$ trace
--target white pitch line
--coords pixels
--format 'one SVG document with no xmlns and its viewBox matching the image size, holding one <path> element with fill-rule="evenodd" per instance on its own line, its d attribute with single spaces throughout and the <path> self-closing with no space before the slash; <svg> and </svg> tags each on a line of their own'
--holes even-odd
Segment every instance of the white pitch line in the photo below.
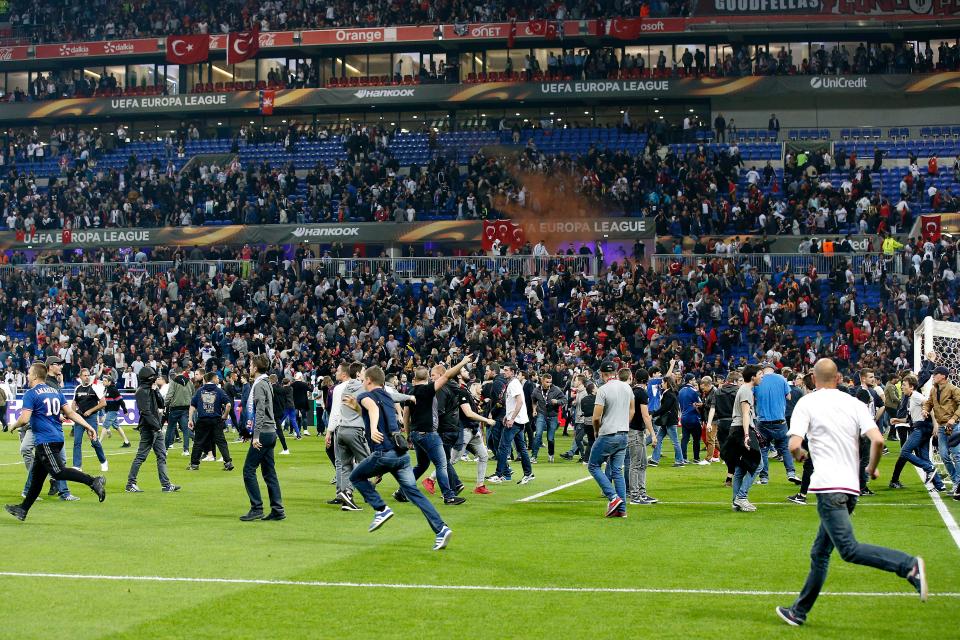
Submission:
<svg viewBox="0 0 960 640">
<path fill-rule="evenodd" d="M 331 588 L 373 588 L 397 590 L 437 590 L 509 592 L 595 593 L 628 594 L 668 594 L 746 596 L 795 596 L 795 591 L 662 588 L 632 587 L 579 587 L 500 585 L 458 585 L 403 583 L 378 583 L 225 578 L 101 575 L 19 572 L 1 571 L 0 577 L 23 578 L 85 580 L 98 581 L 221 584 Z M 866 598 L 871 597 L 917 597 L 916 592 L 821 592 L 825 596 L 852 597 Z M 960 598 L 960 592 L 930 593 L 935 597 Z"/>
<path fill-rule="evenodd" d="M 950 511 L 949 511 L 940 495 L 938 491 L 930 491 L 931 498 L 948 531 L 958 548 L 960 548 L 960 527 Z M 918 475 L 923 479 L 924 475 L 920 468 L 914 467 Z"/>
<path fill-rule="evenodd" d="M 130 455 L 136 452 L 136 448 L 131 447 L 127 450 L 109 453 L 105 452 L 105 456 Z M 23 466 L 23 461 L 11 463 L 0 463 L 0 467 L 17 466 Z M 96 453 L 88 453 L 81 456 L 85 459 L 92 459 L 96 458 Z"/>
<path fill-rule="evenodd" d="M 860 501 L 857 506 L 898 507 L 924 507 L 928 508 L 935 505 L 928 503 L 890 503 L 864 502 Z M 664 501 L 660 500 L 656 505 L 724 505 L 728 506 L 732 503 L 725 501 Z M 598 498 L 594 500 L 529 500 L 529 502 L 544 504 L 582 503 L 601 504 L 603 499 Z M 783 502 L 754 502 L 753 504 L 761 506 L 804 506 L 785 501 Z"/>
<path fill-rule="evenodd" d="M 553 493 L 582 483 L 589 480 L 593 479 L 591 475 L 583 478 L 563 484 L 539 493 L 517 500 L 517 502 L 531 502 L 539 498 Z"/>
</svg>

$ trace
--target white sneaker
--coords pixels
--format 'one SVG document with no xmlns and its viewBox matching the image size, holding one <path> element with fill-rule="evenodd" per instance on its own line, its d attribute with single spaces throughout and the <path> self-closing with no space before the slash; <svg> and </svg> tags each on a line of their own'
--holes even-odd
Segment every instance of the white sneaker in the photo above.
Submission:
<svg viewBox="0 0 960 640">
<path fill-rule="evenodd" d="M 290 455 L 290 453 L 289 449 L 286 449 L 282 451 L 281 450 L 280 455 Z"/>
<path fill-rule="evenodd" d="M 486 482 L 493 484 L 497 484 L 505 482 L 503 478 L 499 476 L 494 476 L 492 477 L 488 478 L 487 477 Z"/>
<path fill-rule="evenodd" d="M 548 462 L 550 463 L 554 463 L 555 459 L 553 455 L 549 455 L 548 458 Z"/>
<path fill-rule="evenodd" d="M 109 470 L 109 467 L 108 462 L 104 461 L 106 462 L 101 463 L 101 471 L 105 472 Z"/>
<path fill-rule="evenodd" d="M 709 465 L 709 462 L 707 460 L 703 459 L 700 459 L 696 464 L 700 466 L 705 466 Z"/>
<path fill-rule="evenodd" d="M 535 479 L 535 475 L 533 474 L 529 474 L 531 475 L 524 475 L 521 479 L 517 484 L 522 485 L 523 485 L 527 484 L 531 482 Z"/>
<path fill-rule="evenodd" d="M 190 452 L 186 450 L 185 450 L 180 454 L 183 456 L 189 456 L 190 454 Z"/>
<path fill-rule="evenodd" d="M 302 435 L 305 436 L 309 436 L 311 435 L 308 430 L 304 429 L 302 432 Z"/>
<path fill-rule="evenodd" d="M 215 458 L 211 455 L 208 454 L 208 455 L 203 458 L 202 457 L 202 461 L 210 462 L 215 461 Z"/>
</svg>

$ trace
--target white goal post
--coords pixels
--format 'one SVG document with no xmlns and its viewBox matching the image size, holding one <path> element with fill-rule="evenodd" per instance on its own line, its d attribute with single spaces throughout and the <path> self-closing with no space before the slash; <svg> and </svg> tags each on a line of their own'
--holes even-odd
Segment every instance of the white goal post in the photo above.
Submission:
<svg viewBox="0 0 960 640">
<path fill-rule="evenodd" d="M 945 366 L 950 372 L 948 377 L 953 384 L 960 386 L 960 323 L 935 320 L 928 316 L 923 321 L 914 331 L 914 370 L 918 373 L 927 353 L 933 351 L 937 356 L 937 364 Z"/>
</svg>

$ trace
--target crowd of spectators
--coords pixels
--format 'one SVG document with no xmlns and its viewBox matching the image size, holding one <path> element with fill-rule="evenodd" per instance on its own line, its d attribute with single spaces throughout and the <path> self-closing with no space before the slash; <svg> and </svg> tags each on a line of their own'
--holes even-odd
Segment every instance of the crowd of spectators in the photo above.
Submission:
<svg viewBox="0 0 960 640">
<path fill-rule="evenodd" d="M 563 380 L 576 368 L 594 369 L 605 358 L 652 367 L 678 357 L 685 372 L 719 375 L 748 361 L 767 360 L 802 372 L 821 356 L 833 356 L 843 368 L 870 366 L 882 374 L 904 369 L 911 363 L 912 329 L 926 315 L 958 322 L 955 242 L 945 238 L 939 243 L 912 242 L 909 250 L 921 259 L 901 258 L 918 266 L 904 277 L 893 277 L 887 262 L 865 262 L 857 274 L 845 257 L 837 256 L 827 281 L 820 281 L 813 267 L 782 270 L 762 277 L 734 256 L 707 257 L 689 268 L 677 262 L 660 274 L 629 258 L 606 265 L 594 279 L 550 259 L 531 261 L 528 275 L 513 277 L 488 269 L 480 257 L 432 281 L 412 282 L 358 260 L 350 273 L 318 263 L 304 269 L 301 253 L 291 259 L 275 246 L 249 253 L 257 268 L 197 275 L 176 266 L 155 275 L 133 268 L 106 279 L 90 271 L 54 273 L 25 269 L 5 269 L 0 280 L 0 368 L 8 384 L 34 360 L 55 354 L 65 359 L 65 378 L 72 379 L 81 367 L 129 373 L 148 363 L 165 373 L 171 369 L 243 370 L 252 354 L 267 353 L 275 370 L 318 378 L 329 374 L 344 358 L 378 364 L 389 373 L 410 374 L 415 366 L 438 361 L 457 348 L 481 354 L 483 362 L 516 362 L 522 370 L 555 370 Z M 881 304 L 872 308 L 861 301 L 868 287 L 878 288 Z M 817 334 L 798 337 L 797 327 L 816 326 Z"/>
<path fill-rule="evenodd" d="M 242 127 L 234 144 L 282 143 L 290 153 L 304 140 L 338 140 L 347 157 L 327 165 L 303 166 L 293 162 L 278 166 L 241 162 L 237 155 L 225 165 L 195 163 L 178 172 L 177 161 L 185 158 L 184 144 L 201 136 L 195 126 L 184 124 L 166 137 L 162 152 L 144 159 L 131 154 L 122 169 L 100 169 L 97 160 L 108 146 L 121 155 L 127 133 L 121 125 L 116 134 L 56 126 L 47 138 L 34 129 L 14 132 L 0 157 L 8 169 L 0 187 L 1 222 L 12 231 L 201 225 L 208 220 L 228 220 L 240 224 L 305 223 L 355 221 L 417 221 L 426 213 L 456 219 L 488 219 L 549 210 L 561 203 L 588 213 L 640 215 L 653 218 L 658 235 L 697 236 L 731 232 L 789 235 L 836 233 L 902 233 L 909 230 L 919 204 L 933 211 L 953 211 L 957 206 L 956 181 L 949 187 L 927 185 L 926 179 L 942 170 L 934 157 L 923 166 L 915 156 L 901 170 L 896 199 L 874 182 L 872 171 L 882 167 L 882 157 L 869 168 L 852 155 L 832 158 L 828 152 L 787 154 L 782 175 L 768 162 L 761 168 L 744 163 L 738 145 L 661 148 L 666 126 L 662 120 L 651 120 L 632 128 L 648 134 L 643 151 L 613 150 L 596 145 L 583 155 L 545 154 L 530 137 L 519 152 L 495 153 L 482 149 L 468 159 L 446 154 L 440 148 L 426 165 L 401 166 L 389 145 L 397 132 L 373 126 L 304 127 L 294 123 L 275 131 Z M 30 172 L 31 162 L 60 156 L 61 177 L 43 189 Z M 951 170 L 960 176 L 960 159 Z"/>
<path fill-rule="evenodd" d="M 388 26 L 411 24 L 487 23 L 536 18 L 577 20 L 624 15 L 678 16 L 689 14 L 687 0 L 628 0 L 616 3 L 603 3 L 590 0 L 577 0 L 548 4 L 526 0 L 518 2 L 463 2 L 459 0 L 426 0 L 406 3 L 387 0 L 375 0 L 363 3 L 344 0 L 238 0 L 190 2 L 179 0 L 154 0 L 150 2 L 116 3 L 105 0 L 87 3 L 20 0 L 11 0 L 9 13 L 12 30 L 36 43 L 164 36 L 176 33 L 224 33 L 257 27 L 262 31 Z"/>
</svg>

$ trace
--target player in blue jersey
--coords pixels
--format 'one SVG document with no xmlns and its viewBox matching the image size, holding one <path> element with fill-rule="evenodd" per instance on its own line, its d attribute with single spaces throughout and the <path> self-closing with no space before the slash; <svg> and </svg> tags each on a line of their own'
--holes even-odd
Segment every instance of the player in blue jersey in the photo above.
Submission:
<svg viewBox="0 0 960 640">
<path fill-rule="evenodd" d="M 30 368 L 28 375 L 29 390 L 24 394 L 22 412 L 14 427 L 19 428 L 29 423 L 35 437 L 35 454 L 31 474 L 30 489 L 20 505 L 6 505 L 5 510 L 22 522 L 43 488 L 48 473 L 55 479 L 85 484 L 95 492 L 101 502 L 105 499 L 105 478 L 101 476 L 95 478 L 62 463 L 60 453 L 64 445 L 64 440 L 61 416 L 68 418 L 86 430 L 92 441 L 97 437 L 96 430 L 89 424 L 68 404 L 60 391 L 46 384 L 47 368 L 43 363 L 35 363 Z"/>
</svg>

